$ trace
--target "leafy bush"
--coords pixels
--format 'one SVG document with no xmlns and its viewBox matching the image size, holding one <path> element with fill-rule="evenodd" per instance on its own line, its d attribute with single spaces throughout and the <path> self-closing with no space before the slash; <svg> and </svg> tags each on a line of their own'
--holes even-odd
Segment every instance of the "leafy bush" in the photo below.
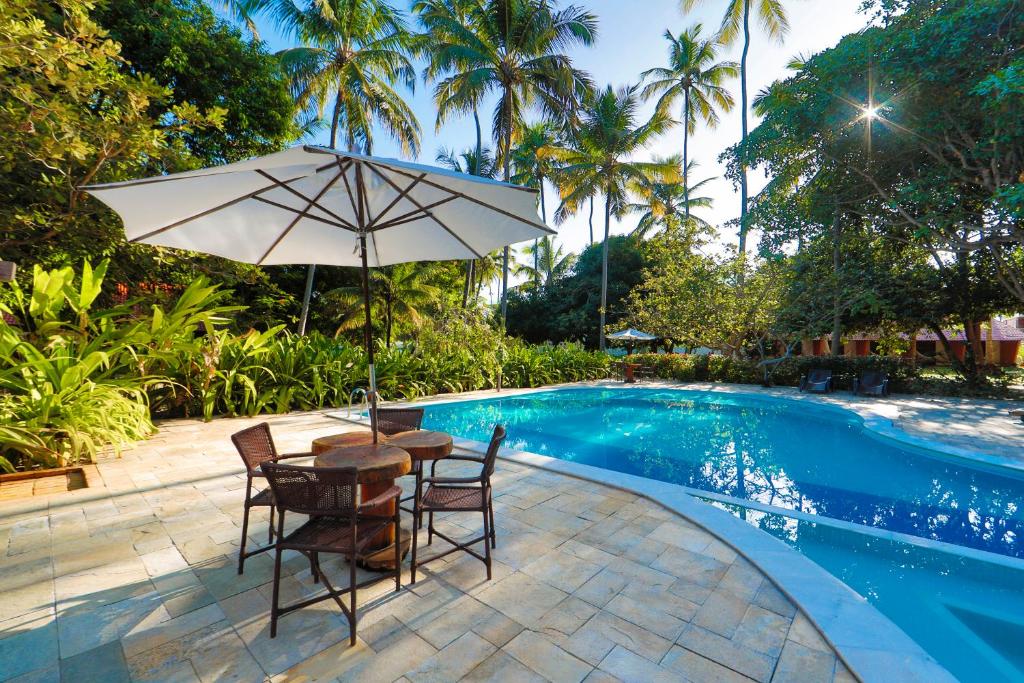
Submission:
<svg viewBox="0 0 1024 683">
<path fill-rule="evenodd" d="M 14 323 L 0 322 L 0 469 L 61 466 L 91 459 L 105 446 L 119 447 L 153 433 L 151 417 L 249 415 L 345 406 L 352 389 L 368 384 L 367 356 L 363 348 L 315 333 L 302 338 L 277 326 L 263 332 L 231 333 L 226 315 L 240 308 L 222 305 L 228 295 L 200 277 L 183 291 L 170 309 L 131 302 L 106 310 L 92 310 L 101 290 L 106 262 L 94 269 L 85 263 L 77 286 L 73 269 L 35 270 L 31 293 L 12 286 L 0 308 Z M 414 399 L 425 395 L 498 387 L 528 387 L 607 376 L 610 359 L 575 344 L 534 346 L 503 336 L 477 316 L 460 311 L 444 316 L 441 322 L 420 331 L 417 341 L 398 347 L 377 347 L 378 388 L 383 399 Z"/>
<path fill-rule="evenodd" d="M 849 389 L 854 378 L 860 373 L 871 370 L 880 370 L 888 374 L 892 391 L 901 392 L 912 391 L 918 383 L 919 370 L 904 359 L 878 356 L 856 357 L 837 356 L 794 356 L 781 361 L 773 370 L 771 376 L 774 385 L 797 386 L 801 377 L 814 368 L 827 368 L 833 370 L 834 386 L 838 389 Z M 674 354 L 636 354 L 637 362 L 650 365 L 659 377 L 681 381 L 706 381 L 751 384 L 762 384 L 764 377 L 764 368 L 756 361 L 717 356 Z"/>
</svg>

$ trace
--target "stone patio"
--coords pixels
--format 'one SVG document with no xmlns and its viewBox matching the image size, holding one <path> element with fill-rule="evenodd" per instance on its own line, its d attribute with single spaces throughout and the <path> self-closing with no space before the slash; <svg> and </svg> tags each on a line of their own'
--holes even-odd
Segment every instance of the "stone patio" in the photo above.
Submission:
<svg viewBox="0 0 1024 683">
<path fill-rule="evenodd" d="M 245 479 L 227 435 L 256 421 L 235 420 L 165 422 L 156 438 L 90 469 L 88 488 L 0 502 L 0 681 L 453 681 L 457 680 L 560 681 L 851 681 L 855 679 L 808 620 L 760 572 L 716 538 L 649 501 L 615 489 L 500 461 L 494 481 L 498 542 L 492 582 L 479 561 L 459 553 L 424 567 L 416 585 L 395 593 L 387 580 L 360 592 L 358 642 L 349 648 L 347 623 L 334 603 L 326 602 L 282 617 L 276 639 L 269 639 L 272 556 L 264 554 L 248 559 L 243 577 L 235 571 Z M 281 451 L 306 450 L 314 437 L 345 430 L 343 424 L 316 412 L 269 418 Z M 316 591 L 303 556 L 288 557 L 282 591 L 285 601 Z M 442 519 L 437 525 L 456 537 L 479 534 L 479 516 L 460 514 Z M 339 560 L 323 562 L 326 574 L 340 586 L 348 579 Z M 253 516 L 252 542 L 265 540 L 265 517 Z M 454 462 L 444 472 L 459 472 Z"/>
</svg>

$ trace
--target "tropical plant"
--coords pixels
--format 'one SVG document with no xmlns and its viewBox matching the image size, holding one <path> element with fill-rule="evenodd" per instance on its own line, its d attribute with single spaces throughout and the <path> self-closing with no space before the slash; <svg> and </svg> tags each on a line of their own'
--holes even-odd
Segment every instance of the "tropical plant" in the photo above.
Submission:
<svg viewBox="0 0 1024 683">
<path fill-rule="evenodd" d="M 639 98 L 636 85 L 616 90 L 608 86 L 589 101 L 581 112 L 579 126 L 571 147 L 554 148 L 551 152 L 561 165 L 559 180 L 561 187 L 561 203 L 556 214 L 575 213 L 585 200 L 598 193 L 605 197 L 605 211 L 600 310 L 599 349 L 605 349 L 604 331 L 606 320 L 608 257 L 608 240 L 612 215 L 622 216 L 628 207 L 631 184 L 656 180 L 664 182 L 678 181 L 678 163 L 662 160 L 646 162 L 635 160 L 635 155 L 644 149 L 652 140 L 670 127 L 672 121 L 664 112 L 656 111 L 648 122 L 638 123 Z"/>
<path fill-rule="evenodd" d="M 753 3 L 756 7 L 757 17 L 765 33 L 771 38 L 781 42 L 789 30 L 789 22 L 782 0 L 726 0 L 726 7 L 720 29 L 719 39 L 722 44 L 731 44 L 742 34 L 743 44 L 740 65 L 741 93 L 741 144 L 745 145 L 748 138 L 748 117 L 747 62 L 751 39 L 750 17 Z M 741 210 L 739 230 L 738 250 L 741 255 L 745 254 L 747 233 L 749 229 L 748 218 L 748 191 L 747 168 L 744 164 L 738 174 L 741 191 Z M 705 0 L 681 0 L 681 7 L 686 13 Z"/>
<path fill-rule="evenodd" d="M 464 7 L 464 15 L 437 12 L 431 19 L 432 54 L 430 72 L 439 78 L 435 90 L 439 123 L 452 114 L 474 110 L 488 93 L 497 92 L 498 100 L 492 119 L 493 136 L 498 143 L 498 158 L 503 168 L 503 180 L 511 180 L 511 152 L 528 109 L 537 104 L 551 118 L 564 116 L 589 88 L 589 77 L 573 67 L 568 56 L 561 51 L 575 44 L 590 45 L 596 34 L 596 20 L 592 14 L 574 5 L 555 11 L 547 0 L 487 0 Z M 510 263 L 508 247 L 503 252 L 501 317 L 504 321 L 507 305 L 507 281 Z"/>
<path fill-rule="evenodd" d="M 557 143 L 557 129 L 552 123 L 545 121 L 537 123 L 525 125 L 520 132 L 519 141 L 512 150 L 511 159 L 514 172 L 511 182 L 536 189 L 539 193 L 542 220 L 546 225 L 547 219 L 544 182 L 551 177 L 555 169 L 552 158 L 546 151 Z M 540 273 L 538 239 L 534 239 L 532 252 L 534 256 L 533 274 L 535 287 L 539 285 Z"/>
<path fill-rule="evenodd" d="M 372 270 L 370 276 L 373 317 L 383 320 L 385 347 L 391 347 L 393 329 L 396 322 L 405 323 L 414 326 L 421 324 L 424 318 L 424 308 L 439 303 L 440 289 L 429 281 L 438 272 L 439 264 L 429 263 L 401 263 Z M 324 297 L 330 306 L 337 306 L 350 312 L 343 319 L 337 331 L 359 328 L 364 324 L 364 313 L 362 309 L 362 287 L 346 287 L 327 292 Z"/>
<path fill-rule="evenodd" d="M 658 179 L 642 178 L 630 184 L 631 193 L 640 201 L 628 204 L 626 210 L 631 213 L 638 212 L 642 214 L 636 227 L 631 234 L 644 239 L 660 227 L 671 232 L 685 231 L 689 234 L 704 233 L 712 233 L 713 227 L 705 220 L 689 213 L 690 208 L 711 208 L 713 201 L 710 196 L 690 196 L 690 192 L 698 192 L 714 178 L 707 178 L 696 183 L 692 187 L 688 187 L 684 178 L 683 183 L 673 182 L 663 182 Z M 697 162 L 691 161 L 689 165 L 691 173 Z M 678 164 L 678 156 L 667 160 Z"/>
<path fill-rule="evenodd" d="M 297 106 L 303 110 L 312 109 L 321 120 L 329 106 L 330 135 L 329 144 L 333 149 L 342 135 L 349 150 L 372 154 L 374 127 L 381 127 L 400 144 L 403 153 L 416 157 L 419 151 L 420 127 L 412 109 L 394 87 L 400 83 L 411 91 L 415 90 L 416 74 L 409 57 L 414 49 L 414 37 L 407 27 L 404 15 L 383 0 L 320 0 L 300 9 L 291 2 L 274 3 L 273 14 L 281 29 L 298 39 L 302 45 L 283 50 L 278 53 L 291 82 Z M 315 268 L 310 264 L 299 326 L 300 335 L 305 332 Z"/>
<path fill-rule="evenodd" d="M 534 266 L 520 265 L 516 271 L 516 275 L 524 275 L 529 278 L 535 287 L 547 286 L 555 278 L 566 276 L 576 262 L 576 255 L 572 253 L 566 253 L 562 245 L 557 244 L 554 236 L 546 236 L 523 250 L 529 255 L 533 255 Z"/>
<path fill-rule="evenodd" d="M 690 210 L 688 174 L 690 166 L 688 151 L 689 135 L 695 131 L 698 118 L 710 128 L 716 127 L 719 121 L 718 108 L 727 113 L 734 105 L 733 97 L 722 83 L 738 74 L 738 64 L 730 61 L 716 62 L 719 44 L 715 41 L 701 38 L 702 26 L 697 24 L 675 36 L 667 29 L 664 36 L 669 42 L 669 66 L 653 68 L 642 73 L 641 79 L 648 82 L 641 94 L 647 100 L 660 93 L 657 107 L 667 113 L 678 100 L 682 98 L 683 146 L 682 159 L 683 181 L 683 209 L 685 220 L 689 222 Z"/>
</svg>

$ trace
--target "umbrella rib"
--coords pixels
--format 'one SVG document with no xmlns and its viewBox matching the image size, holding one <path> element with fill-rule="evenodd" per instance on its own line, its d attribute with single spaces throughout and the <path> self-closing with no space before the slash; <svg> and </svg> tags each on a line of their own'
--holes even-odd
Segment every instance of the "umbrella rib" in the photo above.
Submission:
<svg viewBox="0 0 1024 683">
<path fill-rule="evenodd" d="M 374 225 L 369 231 L 374 231 L 394 227 L 416 220 L 418 220 L 424 216 L 424 211 L 417 209 L 396 217 L 378 225 Z M 425 205 L 423 209 L 430 209 L 458 199 L 458 197 L 453 195 L 429 204 Z"/>
<path fill-rule="evenodd" d="M 199 213 L 177 221 L 139 236 L 129 239 L 129 242 L 139 242 L 174 228 L 206 216 L 246 200 L 254 198 L 259 198 L 258 195 L 275 187 L 271 186 L 258 189 L 235 198 L 219 205 L 210 208 Z"/>
<path fill-rule="evenodd" d="M 311 205 L 345 225 L 355 229 L 350 223 L 340 216 L 312 200 L 308 197 L 281 181 L 273 177 L 272 175 L 261 169 L 257 169 L 256 172 L 271 181 L 277 186 L 293 194 L 304 201 L 312 203 Z M 266 188 L 268 190 L 274 188 Z"/>
<path fill-rule="evenodd" d="M 290 232 L 304 216 L 308 215 L 309 210 L 337 181 L 344 171 L 340 170 L 334 177 L 329 180 L 302 212 L 298 213 L 294 218 L 264 253 L 257 262 L 256 265 L 260 265 Z"/>
<path fill-rule="evenodd" d="M 347 225 L 326 219 L 310 213 L 308 209 L 302 210 L 262 197 L 258 196 L 251 198 L 257 201 L 270 205 L 288 212 L 298 214 L 300 218 L 304 217 L 335 227 L 344 229 L 352 232 L 356 232 L 355 228 Z"/>
<path fill-rule="evenodd" d="M 425 184 L 465 200 L 479 205 L 523 223 L 542 230 L 553 235 L 558 233 L 556 231 L 543 224 L 523 218 L 511 212 L 495 206 L 484 201 L 450 189 L 426 179 L 422 181 Z M 416 176 L 394 168 L 387 167 L 389 170 L 409 178 L 414 178 Z M 373 164 L 368 164 L 372 168 Z"/>
<path fill-rule="evenodd" d="M 427 175 L 424 173 L 419 176 L 407 187 L 403 191 L 399 192 L 395 198 L 373 219 L 368 227 L 368 229 L 375 227 L 378 221 L 385 215 L 422 180 Z"/>
<path fill-rule="evenodd" d="M 432 212 L 424 208 L 421 204 L 411 197 L 408 197 L 409 201 L 419 208 L 425 215 L 434 221 L 468 250 L 478 258 L 484 258 L 478 251 L 474 249 L 452 230 L 442 221 L 435 216 Z M 382 173 L 371 164 L 367 164 L 370 169 L 395 189 L 398 190 L 398 186 L 389 178 Z"/>
<path fill-rule="evenodd" d="M 356 200 L 347 176 L 347 171 L 341 175 L 346 189 L 346 194 L 349 200 L 354 216 L 356 216 L 358 221 L 358 209 L 356 205 Z M 360 232 L 358 226 L 355 231 Z"/>
</svg>

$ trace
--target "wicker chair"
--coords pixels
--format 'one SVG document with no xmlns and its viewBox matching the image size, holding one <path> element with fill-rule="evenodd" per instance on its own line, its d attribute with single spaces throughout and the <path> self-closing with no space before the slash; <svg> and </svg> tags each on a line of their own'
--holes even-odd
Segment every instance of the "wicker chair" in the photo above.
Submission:
<svg viewBox="0 0 1024 683">
<path fill-rule="evenodd" d="M 355 646 L 357 621 L 357 589 L 394 576 L 396 593 L 401 590 L 401 543 L 395 543 L 395 567 L 393 571 L 375 576 L 360 583 L 356 583 L 356 557 L 367 545 L 390 524 L 394 524 L 396 538 L 400 538 L 400 513 L 397 503 L 393 515 L 381 515 L 370 512 L 374 507 L 398 498 L 401 493 L 400 487 L 394 485 L 369 501 L 358 502 L 358 471 L 354 468 L 323 468 L 265 463 L 262 467 L 271 487 L 279 514 L 276 535 L 270 635 L 276 637 L 278 619 L 286 613 L 332 598 L 348 619 L 350 630 L 350 644 Z M 298 551 L 308 557 L 315 582 L 323 582 L 326 592 L 282 607 L 279 603 L 282 554 L 286 550 Z M 337 590 L 320 567 L 319 553 L 342 554 L 349 562 L 349 583 L 347 588 Z M 284 534 L 285 512 L 292 512 L 309 515 L 309 520 L 290 533 Z M 340 597 L 349 593 L 349 605 L 345 605 Z"/>
<path fill-rule="evenodd" d="M 261 423 L 235 433 L 230 437 L 242 459 L 246 469 L 247 478 L 241 539 L 238 563 L 238 575 L 243 573 L 245 560 L 251 556 L 271 549 L 273 545 L 263 546 L 247 552 L 246 549 L 250 507 L 270 507 L 270 513 L 268 528 L 268 543 L 272 543 L 274 538 L 274 503 L 272 493 L 269 488 L 253 493 L 253 482 L 256 477 L 265 477 L 259 467 L 264 463 L 313 456 L 310 452 L 279 455 L 275 447 L 268 423 Z"/>
<path fill-rule="evenodd" d="M 424 408 L 377 408 L 377 428 L 380 433 L 387 435 L 392 435 L 407 431 L 420 430 L 424 415 Z"/>
<path fill-rule="evenodd" d="M 379 408 L 377 412 L 377 423 L 379 432 L 389 436 L 403 432 L 420 430 L 425 410 L 421 408 Z M 413 460 L 412 469 L 409 474 L 415 477 L 415 485 L 413 493 L 401 499 L 400 503 L 414 502 L 412 506 L 401 508 L 414 516 L 414 528 L 419 528 L 416 524 L 416 493 L 422 480 L 423 470 L 421 461 Z"/>
<path fill-rule="evenodd" d="M 799 391 L 813 393 L 830 393 L 833 389 L 833 378 L 831 369 L 823 368 L 816 368 L 811 370 L 806 375 L 801 377 L 799 384 Z"/>
<path fill-rule="evenodd" d="M 492 578 L 491 549 L 496 546 L 491 480 L 498 450 L 506 435 L 505 427 L 496 425 L 484 458 L 455 455 L 450 456 L 445 460 L 458 460 L 478 463 L 482 466 L 479 475 L 471 477 L 453 478 L 437 477 L 432 467 L 431 477 L 422 480 L 418 487 L 428 484 L 426 492 L 417 491 L 420 501 L 417 520 L 422 527 L 422 513 L 428 513 L 428 546 L 432 543 L 435 534 L 455 547 L 425 560 L 417 560 L 418 535 L 414 528 L 411 558 L 411 583 L 415 583 L 417 566 L 460 550 L 464 551 L 482 561 L 486 567 L 488 580 Z M 434 529 L 433 516 L 435 512 L 480 512 L 483 516 L 483 535 L 461 543 Z M 482 541 L 484 545 L 484 556 L 476 552 L 470 547 Z"/>
</svg>

